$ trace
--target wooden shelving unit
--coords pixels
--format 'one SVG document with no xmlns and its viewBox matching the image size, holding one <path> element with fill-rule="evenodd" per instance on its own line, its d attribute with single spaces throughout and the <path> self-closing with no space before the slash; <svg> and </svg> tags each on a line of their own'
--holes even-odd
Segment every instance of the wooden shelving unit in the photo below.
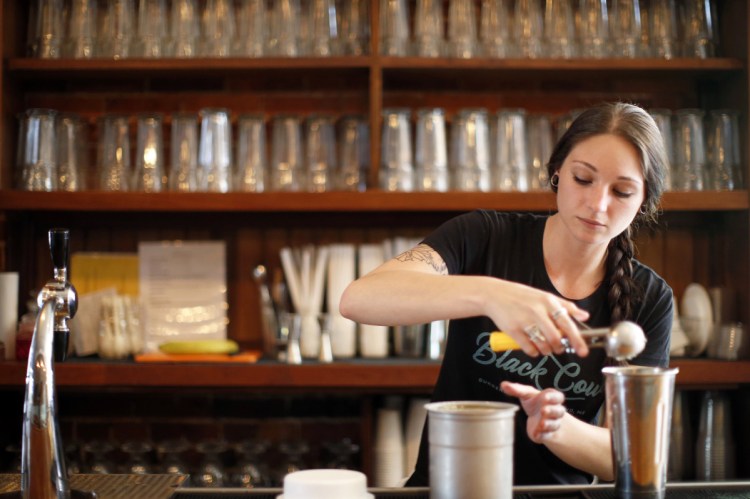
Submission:
<svg viewBox="0 0 750 499">
<path fill-rule="evenodd" d="M 89 360 L 79 361 L 73 360 L 56 366 L 56 383 L 61 388 L 113 389 L 126 388 L 174 388 L 248 389 L 279 392 L 307 390 L 342 391 L 365 394 L 402 393 L 416 393 L 429 394 L 437 378 L 440 365 L 435 361 L 409 361 L 402 358 L 379 361 L 338 361 L 332 364 L 322 364 L 311 362 L 293 366 L 263 361 L 251 364 L 173 364 L 93 361 Z M 675 382 L 679 388 L 703 388 L 730 389 L 746 383 L 750 376 L 750 361 L 731 362 L 706 359 L 673 359 L 670 365 L 681 369 Z M 20 362 L 0 362 L 0 387 L 23 387 L 26 365 Z"/>
<path fill-rule="evenodd" d="M 307 244 L 379 242 L 396 236 L 421 236 L 455 214 L 479 208 L 512 211 L 550 212 L 556 208 L 553 193 L 391 193 L 378 190 L 381 112 L 386 107 L 444 107 L 448 121 L 462 107 L 484 107 L 491 113 L 509 107 L 560 117 L 572 110 L 606 100 L 628 100 L 649 108 L 737 109 L 742 115 L 741 144 L 745 178 L 750 178 L 748 52 L 749 0 L 717 0 L 721 32 L 721 57 L 709 59 L 607 59 L 603 60 L 398 58 L 378 55 L 378 1 L 371 1 L 371 56 L 333 58 L 42 60 L 23 57 L 28 6 L 23 2 L 0 0 L 2 66 L 0 70 L 0 269 L 21 272 L 21 302 L 52 275 L 45 233 L 52 226 L 70 226 L 72 251 L 135 252 L 139 242 L 166 239 L 226 241 L 230 336 L 248 349 L 261 347 L 258 289 L 252 279 L 252 268 L 261 262 L 272 270 L 280 267 L 279 248 Z M 35 106 L 79 113 L 92 126 L 103 113 L 162 112 L 168 126 L 171 113 L 226 106 L 234 119 L 241 113 L 279 114 L 293 112 L 302 117 L 319 112 L 335 115 L 359 114 L 367 117 L 370 127 L 370 167 L 367 192 L 227 194 L 189 193 L 20 192 L 14 189 L 18 113 Z M 57 366 L 60 388 L 102 391 L 120 388 L 144 392 L 166 388 L 235 389 L 254 392 L 344 392 L 353 396 L 429 392 L 438 374 L 438 363 L 401 361 L 373 362 L 357 361 L 289 366 L 262 362 L 250 365 L 150 365 L 121 362 L 74 361 Z M 747 189 L 729 192 L 668 192 L 663 199 L 663 223 L 639 233 L 639 258 L 665 278 L 679 299 L 689 282 L 730 288 L 737 298 L 738 319 L 750 324 L 750 194 Z M 724 388 L 746 390 L 750 383 L 750 362 L 723 362 L 704 359 L 676 359 L 678 386 L 689 389 Z M 16 362 L 0 362 L 0 386 L 12 391 L 23 386 L 25 366 Z M 372 416 L 363 416 L 362 439 L 367 448 Z"/>
</svg>

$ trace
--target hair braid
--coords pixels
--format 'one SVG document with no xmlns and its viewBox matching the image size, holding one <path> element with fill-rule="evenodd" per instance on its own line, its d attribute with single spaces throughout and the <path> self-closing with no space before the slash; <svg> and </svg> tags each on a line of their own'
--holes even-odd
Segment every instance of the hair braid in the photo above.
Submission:
<svg viewBox="0 0 750 499">
<path fill-rule="evenodd" d="M 634 256 L 634 246 L 630 234 L 632 229 L 628 228 L 609 242 L 606 264 L 606 273 L 609 277 L 609 287 L 608 300 L 612 323 L 631 319 L 631 315 L 635 305 L 641 299 L 641 291 L 633 276 L 633 269 L 632 260 Z"/>
</svg>

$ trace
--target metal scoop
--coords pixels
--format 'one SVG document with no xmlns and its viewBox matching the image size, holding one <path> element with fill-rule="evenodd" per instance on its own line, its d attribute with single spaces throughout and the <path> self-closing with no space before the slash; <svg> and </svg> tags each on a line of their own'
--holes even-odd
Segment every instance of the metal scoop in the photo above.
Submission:
<svg viewBox="0 0 750 499">
<path fill-rule="evenodd" d="M 582 337 L 589 347 L 604 347 L 607 356 L 619 361 L 629 360 L 642 352 L 646 344 L 646 337 L 641 327 L 631 321 L 622 321 L 611 327 L 599 328 L 593 328 L 576 320 Z M 490 346 L 493 351 L 501 351 L 521 348 L 507 333 L 497 331 L 490 334 Z M 575 353 L 567 338 L 562 338 L 561 342 L 567 353 Z"/>
</svg>

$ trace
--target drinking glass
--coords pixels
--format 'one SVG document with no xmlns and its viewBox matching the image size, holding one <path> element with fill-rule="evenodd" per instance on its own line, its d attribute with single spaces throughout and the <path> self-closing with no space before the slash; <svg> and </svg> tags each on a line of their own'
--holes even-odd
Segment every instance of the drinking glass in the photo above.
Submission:
<svg viewBox="0 0 750 499">
<path fill-rule="evenodd" d="M 608 57 L 610 53 L 609 44 L 609 13 L 607 4 L 607 0 L 581 0 L 580 3 L 579 13 L 580 21 L 578 26 L 580 39 L 581 52 L 581 56 L 585 58 L 596 58 L 598 59 Z"/>
<path fill-rule="evenodd" d="M 552 127 L 550 117 L 546 115 L 532 115 L 527 117 L 527 133 L 530 171 L 529 174 L 529 189 L 535 191 L 546 190 L 549 186 L 547 163 L 551 155 L 554 145 Z"/>
<path fill-rule="evenodd" d="M 746 341 L 744 331 L 744 327 L 742 323 L 717 323 L 714 332 L 708 346 L 708 357 L 718 359 L 735 361 L 739 359 Z"/>
<path fill-rule="evenodd" d="M 480 40 L 483 55 L 487 57 L 502 58 L 514 56 L 514 46 L 512 34 L 512 12 L 510 0 L 482 0 L 480 15 Z"/>
<path fill-rule="evenodd" d="M 199 170 L 198 180 L 199 190 L 225 193 L 230 191 L 232 187 L 231 171 L 232 167 L 232 133 L 228 110 L 220 108 L 204 108 L 199 113 L 201 121 L 201 129 L 198 154 Z"/>
<path fill-rule="evenodd" d="M 87 159 L 86 142 L 86 124 L 79 116 L 72 114 L 63 114 L 58 118 L 56 135 L 57 141 L 57 158 L 58 162 L 57 175 L 57 189 L 65 191 L 80 191 L 86 188 Z"/>
<path fill-rule="evenodd" d="M 99 119 L 99 142 L 97 167 L 99 171 L 99 189 L 106 191 L 128 191 L 132 174 L 130 156 L 130 137 L 128 117 L 123 115 L 106 115 Z"/>
<path fill-rule="evenodd" d="M 669 165 L 667 169 L 664 184 L 664 191 L 671 191 L 674 187 L 673 171 L 675 166 L 674 157 L 672 118 L 672 112 L 668 109 L 650 109 L 649 112 L 655 121 L 660 131 L 666 155 L 668 159 Z"/>
<path fill-rule="evenodd" d="M 430 192 L 446 192 L 449 187 L 449 180 L 447 160 L 447 149 L 444 110 L 437 108 L 421 109 L 417 111 L 416 142 L 416 159 L 415 182 L 417 191 Z"/>
<path fill-rule="evenodd" d="M 313 56 L 330 56 L 340 54 L 340 49 L 339 28 L 337 14 L 336 4 L 335 0 L 310 0 L 308 18 L 309 27 L 308 38 L 308 48 L 307 53 Z"/>
<path fill-rule="evenodd" d="M 198 50 L 197 45 L 200 38 L 199 12 L 196 0 L 173 0 L 171 10 L 169 52 L 173 57 L 180 58 L 185 58 L 196 57 Z"/>
<path fill-rule="evenodd" d="M 64 13 L 64 9 L 63 0 L 37 0 L 34 11 L 35 17 L 35 32 L 34 55 L 39 58 L 46 59 L 56 59 L 61 57 L 61 49 L 64 37 L 64 25 L 63 21 Z"/>
<path fill-rule="evenodd" d="M 525 192 L 529 190 L 528 171 L 528 154 L 525 128 L 526 112 L 522 109 L 506 109 L 498 112 L 494 123 L 492 138 L 493 158 L 492 168 L 494 179 L 494 189 L 501 191 L 520 191 Z"/>
<path fill-rule="evenodd" d="M 448 15 L 448 52 L 450 56 L 460 58 L 470 58 L 477 56 L 477 21 L 474 6 L 474 0 L 450 0 Z"/>
<path fill-rule="evenodd" d="M 369 0 L 351 0 L 343 2 L 341 20 L 341 36 L 343 43 L 343 53 L 347 55 L 362 55 L 368 52 L 369 38 L 370 34 L 369 27 Z"/>
<path fill-rule="evenodd" d="M 309 445 L 305 440 L 298 439 L 282 442 L 279 446 L 279 450 L 282 455 L 282 462 L 277 473 L 277 483 L 283 483 L 283 477 L 290 473 L 302 470 L 308 468 L 304 460 L 310 451 Z"/>
<path fill-rule="evenodd" d="M 6 469 L 8 472 L 21 474 L 22 468 L 22 449 L 20 445 L 16 444 L 8 444 L 5 448 L 6 453 L 11 456 L 9 463 L 10 462 Z"/>
<path fill-rule="evenodd" d="M 117 59 L 128 58 L 131 54 L 131 47 L 133 34 L 135 31 L 135 10 L 133 0 L 111 0 L 104 4 L 103 12 L 100 18 L 100 27 L 98 31 L 100 50 L 96 52 L 103 57 Z"/>
<path fill-rule="evenodd" d="M 265 53 L 267 17 L 266 12 L 266 4 L 265 0 L 246 0 L 240 4 L 237 10 L 237 34 L 235 54 L 239 56 L 250 57 L 262 57 Z"/>
<path fill-rule="evenodd" d="M 412 148 L 410 124 L 410 113 L 409 109 L 391 108 L 385 108 L 383 112 L 382 139 L 382 146 L 380 176 L 380 185 L 382 189 L 390 192 L 399 191 L 409 192 L 413 190 L 414 184 L 414 172 L 412 156 Z"/>
<path fill-rule="evenodd" d="M 269 443 L 264 440 L 245 440 L 234 446 L 236 453 L 240 456 L 236 468 L 232 474 L 232 481 L 233 485 L 246 488 L 251 488 L 266 487 L 271 485 L 267 469 L 264 463 L 264 457 L 269 447 Z"/>
<path fill-rule="evenodd" d="M 679 55 L 677 33 L 678 35 L 677 14 L 675 0 L 651 0 L 648 13 L 649 31 L 651 54 L 655 57 L 667 59 L 671 59 Z"/>
<path fill-rule="evenodd" d="M 715 57 L 715 44 L 717 41 L 714 36 L 716 28 L 714 14 L 712 7 L 712 3 L 708 0 L 686 0 L 682 5 L 684 14 L 682 25 L 684 53 L 685 57 L 706 58 Z"/>
<path fill-rule="evenodd" d="M 704 140 L 704 129 L 703 125 L 704 111 L 697 109 L 680 109 L 675 112 L 675 148 L 674 189 L 685 191 L 695 190 L 699 191 L 705 189 L 705 180 L 706 150 Z"/>
<path fill-rule="evenodd" d="M 219 440 L 208 440 L 197 443 L 196 449 L 203 457 L 195 477 L 196 485 L 200 487 L 215 488 L 224 486 L 226 481 L 226 471 L 221 456 L 228 448 L 226 442 Z"/>
<path fill-rule="evenodd" d="M 97 5 L 96 0 L 71 0 L 68 28 L 63 50 L 65 57 L 84 59 L 90 59 L 95 55 L 96 41 Z"/>
<path fill-rule="evenodd" d="M 682 390 L 675 390 L 672 408 L 672 422 L 670 430 L 670 434 L 669 457 L 667 465 L 667 477 L 668 481 L 682 481 L 689 477 L 692 473 L 694 459 L 693 458 L 693 450 L 694 445 L 689 402 L 686 391 Z"/>
<path fill-rule="evenodd" d="M 444 37 L 443 2 L 440 0 L 417 0 L 414 23 L 415 55 L 422 57 L 440 57 L 443 52 Z"/>
<path fill-rule="evenodd" d="M 715 190 L 733 190 L 738 188 L 737 173 L 740 168 L 739 148 L 736 142 L 738 123 L 738 112 L 731 110 L 711 110 L 708 118 L 706 139 L 708 171 L 709 175 L 708 182 L 709 188 Z"/>
<path fill-rule="evenodd" d="M 307 169 L 307 179 L 306 183 L 308 192 L 327 192 L 334 186 L 335 174 L 337 170 L 335 134 L 333 117 L 325 115 L 312 115 L 305 121 L 305 161 Z"/>
<path fill-rule="evenodd" d="M 380 46 L 381 54 L 389 56 L 404 56 L 408 55 L 409 26 L 408 25 L 409 15 L 408 4 L 406 0 L 380 0 Z"/>
<path fill-rule="evenodd" d="M 490 190 L 491 186 L 489 163 L 489 134 L 487 112 L 483 109 L 461 109 L 454 118 L 451 129 L 451 168 L 453 175 L 453 187 L 460 191 L 479 191 L 486 192 Z"/>
<path fill-rule="evenodd" d="M 178 113 L 172 116 L 171 145 L 171 157 L 169 177 L 169 190 L 181 192 L 193 192 L 198 190 L 198 136 L 197 115 L 193 113 Z"/>
<path fill-rule="evenodd" d="M 108 456 L 114 449 L 114 445 L 107 441 L 94 440 L 84 444 L 83 448 L 84 454 L 90 456 L 87 460 L 87 473 L 96 474 L 110 474 L 115 472 L 114 467 Z"/>
<path fill-rule="evenodd" d="M 284 57 L 296 57 L 300 55 L 301 10 L 299 0 L 277 0 L 270 15 L 271 19 L 270 25 L 271 31 L 268 42 L 269 54 Z"/>
<path fill-rule="evenodd" d="M 129 441 L 121 445 L 121 450 L 128 455 L 126 466 L 126 474 L 142 475 L 151 474 L 152 468 L 149 457 L 153 447 L 150 443 L 143 441 Z"/>
<path fill-rule="evenodd" d="M 612 32 L 613 50 L 613 56 L 624 58 L 634 58 L 639 56 L 639 48 L 641 36 L 640 5 L 638 0 L 613 0 L 610 12 L 610 27 Z"/>
<path fill-rule="evenodd" d="M 203 24 L 202 35 L 203 33 L 202 55 L 206 57 L 227 57 L 231 55 L 232 48 L 235 42 L 235 20 L 233 2 L 230 0 L 207 0 L 202 18 Z"/>
<path fill-rule="evenodd" d="M 65 463 L 67 470 L 68 477 L 82 473 L 81 462 L 80 447 L 76 440 L 64 445 L 64 453 L 66 461 Z"/>
<path fill-rule="evenodd" d="M 20 117 L 19 134 L 19 140 L 17 152 L 17 163 L 19 183 L 19 189 L 27 191 L 52 191 L 57 189 L 57 147 L 56 128 L 57 112 L 49 109 L 29 109 Z"/>
<path fill-rule="evenodd" d="M 337 183 L 338 189 L 346 191 L 365 191 L 367 187 L 367 175 L 370 163 L 369 144 L 369 127 L 363 116 L 343 116 L 339 123 L 339 131 L 337 144 L 339 153 L 338 157 L 339 169 Z"/>
<path fill-rule="evenodd" d="M 295 115 L 278 115 L 273 118 L 272 127 L 271 175 L 270 186 L 272 191 L 301 191 L 306 188 L 304 167 L 302 156 L 303 151 L 300 118 Z"/>
<path fill-rule="evenodd" d="M 188 474 L 189 471 L 183 459 L 183 455 L 189 448 L 188 442 L 183 438 L 172 439 L 159 442 L 156 447 L 157 454 L 161 462 L 161 467 L 164 473 L 171 474 Z"/>
<path fill-rule="evenodd" d="M 704 394 L 701 406 L 698 434 L 696 442 L 696 479 L 704 481 L 727 480 L 735 477 L 735 449 L 732 425 L 730 400 L 726 392 L 715 390 L 707 390 Z"/>
<path fill-rule="evenodd" d="M 353 459 L 359 451 L 359 445 L 355 444 L 350 438 L 344 438 L 334 441 L 329 441 L 324 443 L 324 447 L 327 451 L 330 457 L 328 462 L 326 463 L 325 468 L 330 469 L 357 469 Z"/>
<path fill-rule="evenodd" d="M 514 8 L 513 19 L 513 34 L 517 44 L 519 56 L 525 58 L 537 58 L 542 56 L 543 12 L 539 0 L 516 0 Z"/>
<path fill-rule="evenodd" d="M 132 191 L 153 192 L 161 192 L 166 182 L 166 177 L 164 173 L 164 161 L 162 131 L 163 121 L 162 115 L 157 113 L 140 114 L 137 119 L 136 161 L 132 184 Z"/>
<path fill-rule="evenodd" d="M 242 192 L 262 192 L 266 190 L 267 177 L 266 138 L 265 121 L 262 115 L 244 115 L 239 117 L 238 128 L 238 171 L 234 189 Z"/>
<path fill-rule="evenodd" d="M 137 28 L 137 38 L 135 44 L 135 54 L 141 57 L 148 58 L 159 58 L 165 56 L 166 42 L 166 37 L 168 30 L 163 29 L 168 22 L 167 8 L 165 0 L 139 0 Z"/>
<path fill-rule="evenodd" d="M 575 33 L 575 21 L 574 10 L 570 0 L 547 0 L 545 6 L 544 31 L 544 35 L 547 57 L 568 59 L 577 56 L 577 51 Z"/>
</svg>

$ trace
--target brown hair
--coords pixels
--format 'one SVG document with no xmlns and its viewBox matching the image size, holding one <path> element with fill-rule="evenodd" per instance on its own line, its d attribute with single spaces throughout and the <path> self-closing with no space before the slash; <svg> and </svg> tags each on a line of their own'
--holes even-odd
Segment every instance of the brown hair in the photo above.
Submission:
<svg viewBox="0 0 750 499">
<path fill-rule="evenodd" d="M 637 150 L 645 182 L 645 196 L 642 206 L 633 223 L 620 234 L 611 240 L 608 246 L 606 262 L 606 276 L 609 286 L 608 300 L 610 308 L 611 320 L 615 322 L 631 318 L 633 307 L 641 297 L 641 291 L 633 277 L 632 259 L 634 255 L 634 247 L 631 235 L 634 226 L 641 222 L 655 222 L 659 211 L 659 203 L 664 187 L 665 176 L 669 166 L 661 133 L 654 120 L 645 110 L 635 105 L 617 102 L 604 104 L 584 110 L 573 122 L 557 143 L 546 166 L 550 180 L 558 172 L 569 153 L 577 144 L 596 135 L 607 134 L 617 135 L 631 144 Z M 557 185 L 551 184 L 552 191 L 557 193 Z"/>
</svg>

